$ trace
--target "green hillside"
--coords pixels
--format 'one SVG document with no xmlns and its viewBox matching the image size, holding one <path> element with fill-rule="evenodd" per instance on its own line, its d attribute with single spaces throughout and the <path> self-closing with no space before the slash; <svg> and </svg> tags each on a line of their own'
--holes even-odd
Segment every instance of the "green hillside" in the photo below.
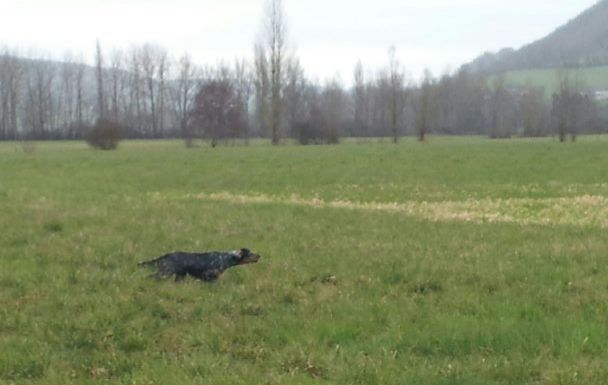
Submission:
<svg viewBox="0 0 608 385">
<path fill-rule="evenodd" d="M 526 70 L 511 71 L 507 73 L 507 79 L 510 84 L 526 86 L 526 85 L 541 86 L 545 87 L 549 91 L 555 90 L 557 86 L 557 71 L 554 69 L 532 69 Z M 571 70 L 571 76 L 579 76 L 584 87 L 596 90 L 608 89 L 608 66 L 595 67 L 576 69 Z"/>
<path fill-rule="evenodd" d="M 547 100 L 557 90 L 557 70 L 553 69 L 531 69 L 529 70 L 524 70 L 510 71 L 505 74 L 507 84 L 511 86 L 524 87 L 544 87 Z M 603 90 L 608 90 L 608 66 L 593 67 L 569 70 L 573 79 L 579 77 L 582 88 L 596 91 Z"/>
</svg>

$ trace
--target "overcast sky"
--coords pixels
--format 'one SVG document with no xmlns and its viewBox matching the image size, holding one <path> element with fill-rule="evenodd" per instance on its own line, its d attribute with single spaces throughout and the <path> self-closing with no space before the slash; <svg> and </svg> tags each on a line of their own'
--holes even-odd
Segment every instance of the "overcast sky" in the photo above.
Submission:
<svg viewBox="0 0 608 385">
<path fill-rule="evenodd" d="M 313 0 L 283 0 L 288 19 L 290 40 L 308 75 L 322 80 L 338 74 L 345 83 L 350 83 L 354 65 L 360 59 L 367 68 L 377 69 L 387 61 L 387 51 L 392 44 L 396 47 L 399 60 L 413 76 L 418 77 L 426 66 L 436 74 L 455 68 L 486 51 L 495 51 L 503 47 L 517 47 L 542 37 L 594 4 L 596 0 Z M 0 44 L 19 48 L 25 53 L 31 49 L 45 52 L 54 58 L 61 58 L 64 51 L 81 52 L 90 60 L 94 51 L 95 41 L 98 37 L 104 49 L 126 48 L 133 44 L 152 42 L 164 46 L 175 57 L 187 51 L 199 64 L 214 64 L 222 59 L 231 60 L 236 57 L 251 57 L 253 43 L 259 30 L 264 0 L 0 0 Z"/>
</svg>

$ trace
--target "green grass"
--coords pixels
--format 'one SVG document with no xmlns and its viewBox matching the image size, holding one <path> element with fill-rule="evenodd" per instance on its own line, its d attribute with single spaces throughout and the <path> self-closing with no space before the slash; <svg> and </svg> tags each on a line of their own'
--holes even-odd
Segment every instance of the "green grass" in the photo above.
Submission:
<svg viewBox="0 0 608 385">
<path fill-rule="evenodd" d="M 551 95 L 558 90 L 558 81 L 557 74 L 555 69 L 532 69 L 530 70 L 511 71 L 506 73 L 506 80 L 508 84 L 525 87 L 525 86 L 544 87 L 546 98 L 550 99 Z M 582 86 L 595 90 L 608 90 L 608 66 L 593 67 L 583 68 L 578 70 L 574 69 L 570 70 L 571 81 L 575 81 L 575 77 L 579 76 Z"/>
<path fill-rule="evenodd" d="M 584 137 L 576 143 L 560 144 L 550 139 L 493 141 L 477 138 L 433 138 L 424 145 L 407 138 L 399 144 L 349 142 L 333 147 L 271 147 L 258 142 L 249 147 L 185 149 L 178 141 L 126 142 L 115 152 L 96 152 L 77 142 L 38 143 L 34 152 L 25 153 L 17 143 L 0 143 L 0 384 L 392 384 L 433 385 L 462 384 L 604 384 L 608 382 L 606 342 L 608 335 L 608 223 L 602 219 L 608 194 L 608 137 Z M 135 263 L 174 250 L 232 249 L 247 246 L 263 255 L 259 264 L 229 270 L 217 283 L 155 281 Z"/>
</svg>

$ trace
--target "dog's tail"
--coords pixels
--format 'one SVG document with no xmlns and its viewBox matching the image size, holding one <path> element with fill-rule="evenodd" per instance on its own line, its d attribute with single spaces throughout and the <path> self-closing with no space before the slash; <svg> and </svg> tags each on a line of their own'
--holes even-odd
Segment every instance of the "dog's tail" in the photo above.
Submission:
<svg viewBox="0 0 608 385">
<path fill-rule="evenodd" d="M 138 263 L 138 266 L 145 266 L 154 265 L 166 257 L 166 255 L 163 255 L 163 256 L 156 258 L 152 260 L 144 261 Z"/>
</svg>

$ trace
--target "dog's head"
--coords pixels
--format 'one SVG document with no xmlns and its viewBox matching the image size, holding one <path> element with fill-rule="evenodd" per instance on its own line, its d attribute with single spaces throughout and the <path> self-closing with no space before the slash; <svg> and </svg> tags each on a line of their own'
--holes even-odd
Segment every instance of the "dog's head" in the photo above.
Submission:
<svg viewBox="0 0 608 385">
<path fill-rule="evenodd" d="M 253 263 L 257 263 L 260 258 L 260 255 L 251 252 L 249 249 L 243 248 L 244 249 L 237 250 L 233 252 L 234 257 L 235 255 L 237 265 L 241 265 Z"/>
</svg>

